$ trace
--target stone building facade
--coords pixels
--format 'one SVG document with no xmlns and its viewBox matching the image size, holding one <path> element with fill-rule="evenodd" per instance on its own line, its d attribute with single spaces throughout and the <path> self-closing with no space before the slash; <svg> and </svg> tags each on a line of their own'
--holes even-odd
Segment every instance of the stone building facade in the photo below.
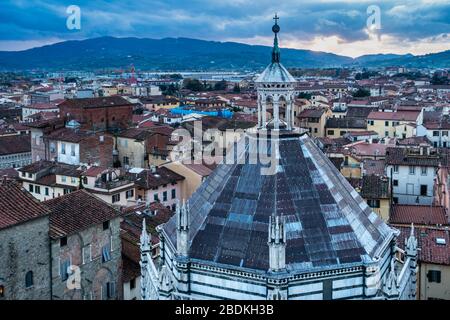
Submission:
<svg viewBox="0 0 450 320">
<path fill-rule="evenodd" d="M 13 182 L 7 180 L 0 182 L 0 259 L 0 300 L 24 300 L 28 299 L 39 300 L 46 300 L 51 298 L 49 237 L 48 239 L 49 223 L 48 210 L 29 194 Z"/>
<path fill-rule="evenodd" d="M 114 300 L 122 298 L 121 285 L 121 255 L 120 220 L 118 211 L 103 201 L 83 190 L 78 191 L 44 203 L 50 208 L 50 228 L 51 250 L 52 299 L 63 300 L 79 299 L 90 300 Z"/>
</svg>

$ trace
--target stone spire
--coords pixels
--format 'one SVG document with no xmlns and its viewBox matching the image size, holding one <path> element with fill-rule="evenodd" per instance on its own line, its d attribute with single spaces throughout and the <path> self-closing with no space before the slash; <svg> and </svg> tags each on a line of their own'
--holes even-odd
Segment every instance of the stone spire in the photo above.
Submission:
<svg viewBox="0 0 450 320">
<path fill-rule="evenodd" d="M 280 271 L 285 269 L 286 238 L 285 222 L 283 217 L 275 216 L 271 216 L 269 222 L 268 234 L 269 256 L 269 267 L 271 271 Z"/>
<path fill-rule="evenodd" d="M 180 206 L 179 201 L 177 201 L 176 209 L 177 221 L 177 251 L 178 255 L 183 256 L 187 256 L 188 254 L 189 240 L 188 242 L 189 228 L 189 206 L 183 199 L 183 203 L 181 207 Z"/>
<path fill-rule="evenodd" d="M 276 13 L 274 17 L 275 23 L 273 27 L 272 26 L 272 30 L 274 33 L 274 43 L 272 53 L 272 63 L 280 63 L 280 51 L 278 43 L 278 39 L 277 34 L 279 33 L 280 29 L 278 22 L 279 18 Z"/>
<path fill-rule="evenodd" d="M 410 261 L 409 265 L 410 267 L 411 278 L 410 295 L 414 300 L 416 296 L 417 280 L 417 271 L 418 249 L 418 241 L 414 233 L 414 225 L 412 222 L 411 226 L 410 235 L 405 241 L 405 252 L 406 256 Z"/>
<path fill-rule="evenodd" d="M 397 273 L 395 269 L 395 264 L 396 258 L 394 253 L 391 259 L 390 268 L 390 269 L 386 279 L 384 283 L 383 290 L 384 292 L 388 297 L 389 298 L 398 296 L 399 292 L 398 287 L 398 277 Z"/>
<path fill-rule="evenodd" d="M 417 248 L 418 242 L 414 234 L 414 225 L 412 222 L 410 232 L 410 236 L 405 241 L 405 251 L 407 256 L 416 258 L 417 254 Z"/>
<path fill-rule="evenodd" d="M 159 285 L 158 272 L 151 255 L 151 238 L 147 232 L 146 227 L 146 222 L 143 218 L 143 225 L 142 232 L 140 238 L 140 246 L 141 256 L 140 260 L 141 272 L 141 300 L 159 300 Z"/>
<path fill-rule="evenodd" d="M 141 296 L 142 300 L 150 300 L 149 291 L 149 283 L 150 279 L 148 274 L 149 260 L 151 250 L 150 247 L 150 238 L 146 230 L 146 222 L 144 217 L 143 221 L 143 225 L 142 232 L 140 238 L 140 250 L 141 258 L 140 256 L 141 276 L 141 282 L 140 280 L 141 288 Z"/>
</svg>

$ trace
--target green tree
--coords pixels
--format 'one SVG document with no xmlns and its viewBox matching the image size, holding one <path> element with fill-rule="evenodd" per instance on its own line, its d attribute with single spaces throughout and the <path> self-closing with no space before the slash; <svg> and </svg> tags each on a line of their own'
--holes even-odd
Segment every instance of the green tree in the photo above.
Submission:
<svg viewBox="0 0 450 320">
<path fill-rule="evenodd" d="M 221 91 L 226 90 L 228 83 L 224 79 L 220 81 L 216 83 L 215 82 L 214 89 L 216 91 Z"/>
<path fill-rule="evenodd" d="M 183 82 L 183 87 L 189 90 L 194 91 L 202 91 L 206 88 L 204 86 L 199 80 L 195 79 L 185 79 Z"/>
<path fill-rule="evenodd" d="M 366 89 L 360 88 L 355 92 L 353 93 L 353 97 L 366 97 L 370 96 L 370 91 Z"/>
<path fill-rule="evenodd" d="M 171 74 L 170 73 L 169 78 L 175 80 L 179 80 L 183 79 L 182 75 L 180 74 Z"/>
<path fill-rule="evenodd" d="M 162 85 L 160 86 L 160 90 L 161 90 L 163 95 L 171 95 L 171 96 L 176 94 L 179 90 L 178 86 L 173 84 L 169 84 L 171 85 Z"/>
<path fill-rule="evenodd" d="M 434 73 L 432 78 L 431 79 L 430 83 L 433 85 L 446 85 L 450 82 L 449 81 L 447 77 L 440 77 L 438 73 Z"/>
<path fill-rule="evenodd" d="M 233 88 L 233 92 L 236 93 L 240 93 L 241 91 L 241 89 L 238 83 L 236 83 Z"/>
</svg>

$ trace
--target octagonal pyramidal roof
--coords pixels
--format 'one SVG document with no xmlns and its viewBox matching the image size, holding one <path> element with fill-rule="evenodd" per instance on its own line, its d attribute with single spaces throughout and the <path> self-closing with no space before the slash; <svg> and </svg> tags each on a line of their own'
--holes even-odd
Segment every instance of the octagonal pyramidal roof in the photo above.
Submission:
<svg viewBox="0 0 450 320">
<path fill-rule="evenodd" d="M 267 66 L 265 70 L 261 73 L 255 81 L 257 83 L 293 83 L 297 82 L 295 79 L 282 64 L 277 62 L 273 62 Z"/>
<path fill-rule="evenodd" d="M 190 244 L 189 257 L 203 263 L 262 272 L 269 270 L 268 226 L 270 215 L 284 216 L 286 235 L 286 268 L 290 271 L 307 271 L 352 266 L 374 261 L 395 235 L 395 231 L 388 226 L 368 207 L 366 203 L 308 136 L 291 134 L 279 140 L 278 148 L 269 145 L 268 154 L 275 154 L 278 159 L 275 174 L 262 176 L 261 169 L 269 166 L 260 162 L 238 161 L 234 164 L 220 164 L 216 169 L 202 184 L 189 200 L 190 212 L 190 222 L 189 237 Z M 236 148 L 235 159 L 248 159 L 251 154 L 258 151 L 256 146 L 247 135 L 242 142 L 245 147 Z M 176 216 L 163 225 L 163 231 L 170 242 L 176 247 Z"/>
</svg>

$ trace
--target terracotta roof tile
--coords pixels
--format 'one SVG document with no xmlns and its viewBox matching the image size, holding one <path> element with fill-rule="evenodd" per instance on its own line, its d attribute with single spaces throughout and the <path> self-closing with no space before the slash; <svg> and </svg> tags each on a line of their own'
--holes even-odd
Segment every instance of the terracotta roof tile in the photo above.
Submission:
<svg viewBox="0 0 450 320">
<path fill-rule="evenodd" d="M 449 230 L 445 230 L 436 228 L 420 228 L 415 227 L 415 231 L 414 233 L 418 241 L 419 255 L 419 259 L 421 262 L 445 265 L 450 265 L 450 239 Z M 410 227 L 402 226 L 397 226 L 395 227 L 401 231 L 400 235 L 397 240 L 398 247 L 405 248 L 405 240 L 410 236 Z M 439 238 L 445 240 L 445 244 L 438 244 L 436 240 Z"/>
<path fill-rule="evenodd" d="M 122 97 L 118 96 L 112 96 L 110 97 L 87 98 L 79 99 L 70 99 L 63 102 L 59 105 L 60 107 L 81 108 L 102 108 L 107 107 L 128 106 L 133 104 Z"/>
<path fill-rule="evenodd" d="M 416 121 L 420 113 L 421 112 L 408 111 L 386 112 L 381 112 L 375 111 L 370 113 L 367 117 L 367 119 L 374 120 L 388 120 L 407 121 Z"/>
<path fill-rule="evenodd" d="M 0 155 L 16 154 L 21 153 L 31 153 L 31 140 L 30 135 L 14 135 L 12 136 L 6 136 L 0 137 Z"/>
<path fill-rule="evenodd" d="M 363 162 L 363 170 L 365 171 L 365 175 L 384 175 L 385 173 L 385 160 L 379 160 L 365 159 Z"/>
<path fill-rule="evenodd" d="M 118 217 L 120 213 L 107 203 L 84 190 L 79 190 L 72 193 L 53 199 L 43 202 L 50 210 L 50 237 L 54 239 L 73 234 L 90 227 Z"/>
<path fill-rule="evenodd" d="M 401 205 L 397 204 L 392 206 L 390 217 L 390 223 L 397 224 L 409 224 L 413 223 L 416 225 L 448 225 L 449 223 L 447 215 L 444 207 L 440 206 L 409 205 Z"/>
<path fill-rule="evenodd" d="M 392 165 L 420 166 L 438 167 L 440 162 L 442 161 L 442 157 L 436 154 L 425 155 L 420 155 L 420 153 L 412 153 L 413 149 L 404 148 L 400 147 L 390 147 L 386 149 L 386 163 Z"/>
<path fill-rule="evenodd" d="M 7 228 L 23 222 L 47 215 L 50 211 L 29 193 L 23 189 L 15 182 L 3 178 L 0 182 L 0 229 Z"/>
<path fill-rule="evenodd" d="M 322 109 L 306 109 L 299 113 L 297 117 L 300 118 L 321 118 L 325 111 Z"/>
<path fill-rule="evenodd" d="M 177 182 L 185 179 L 186 178 L 165 167 L 156 168 L 156 172 L 154 173 L 150 170 L 145 170 L 138 174 L 135 182 L 137 186 L 147 189 L 156 188 L 160 186 L 168 184 Z"/>
</svg>

